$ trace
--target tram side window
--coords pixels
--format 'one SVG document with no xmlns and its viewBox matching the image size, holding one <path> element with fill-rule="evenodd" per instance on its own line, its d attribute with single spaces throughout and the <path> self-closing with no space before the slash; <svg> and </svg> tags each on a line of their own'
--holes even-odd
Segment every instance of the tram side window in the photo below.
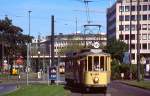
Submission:
<svg viewBox="0 0 150 96">
<path fill-rule="evenodd" d="M 107 67 L 108 61 L 108 57 L 106 55 L 105 64 L 105 69 L 107 72 L 108 67 L 107 69 L 108 65 Z"/>
<path fill-rule="evenodd" d="M 88 71 L 92 71 L 92 56 L 88 56 Z"/>
<path fill-rule="evenodd" d="M 101 56 L 100 59 L 100 70 L 103 71 L 104 71 L 104 56 Z"/>
</svg>

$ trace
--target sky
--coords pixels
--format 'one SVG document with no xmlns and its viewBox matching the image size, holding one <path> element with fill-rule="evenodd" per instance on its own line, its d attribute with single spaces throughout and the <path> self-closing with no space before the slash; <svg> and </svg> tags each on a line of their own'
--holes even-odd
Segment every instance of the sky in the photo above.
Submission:
<svg viewBox="0 0 150 96">
<path fill-rule="evenodd" d="M 0 0 L 0 19 L 4 19 L 4 18 L 6 15 L 11 19 L 13 24 L 22 28 L 23 30 L 23 34 L 29 34 L 29 14 L 28 12 L 29 10 L 32 11 L 30 17 L 31 18 L 30 21 L 31 22 L 30 29 L 31 27 L 30 33 L 31 31 L 30 35 L 36 37 L 39 35 L 44 36 L 51 35 L 51 16 L 54 15 L 55 17 L 55 34 L 63 33 L 64 34 L 71 34 L 76 32 L 76 19 L 77 21 L 77 30 L 83 32 L 84 28 L 83 27 L 84 24 L 87 24 L 86 14 L 85 10 L 85 6 L 82 0 Z M 102 32 L 106 32 L 106 10 L 109 6 L 115 2 L 115 0 L 111 0 L 111 2 L 110 4 L 110 0 L 90 0 L 94 2 L 89 3 L 89 8 L 91 11 L 89 12 L 90 16 L 90 21 L 92 21 L 91 25 L 92 24 L 97 24 L 102 25 L 102 26 L 100 30 Z"/>
</svg>

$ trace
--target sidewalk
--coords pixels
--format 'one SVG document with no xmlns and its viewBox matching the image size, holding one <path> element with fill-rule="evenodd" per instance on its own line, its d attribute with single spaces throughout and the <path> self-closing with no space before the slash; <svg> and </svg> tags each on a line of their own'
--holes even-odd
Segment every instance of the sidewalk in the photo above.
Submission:
<svg viewBox="0 0 150 96">
<path fill-rule="evenodd" d="M 122 83 L 127 85 L 136 87 L 148 90 L 150 90 L 150 81 L 148 80 L 149 81 L 146 80 L 144 81 L 139 81 L 141 82 L 133 81 L 119 81 Z"/>
</svg>

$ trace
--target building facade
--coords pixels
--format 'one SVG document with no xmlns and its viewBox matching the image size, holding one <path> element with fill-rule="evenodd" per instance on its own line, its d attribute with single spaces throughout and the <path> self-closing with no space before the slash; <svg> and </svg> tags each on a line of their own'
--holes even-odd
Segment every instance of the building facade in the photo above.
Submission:
<svg viewBox="0 0 150 96">
<path fill-rule="evenodd" d="M 145 58 L 148 61 L 150 61 L 150 24 L 150 0 L 139 0 L 140 2 L 139 7 L 137 7 L 137 0 L 121 0 L 117 0 L 116 3 L 109 8 L 108 7 L 107 14 L 107 35 L 108 43 L 111 38 L 114 38 L 118 40 L 122 40 L 123 41 L 129 45 L 129 49 L 131 46 L 132 52 L 131 50 L 132 54 L 131 56 L 133 65 L 137 63 L 136 57 L 137 59 L 137 20 L 139 20 L 140 26 L 140 28 L 138 28 L 140 33 L 140 56 Z M 138 10 L 140 15 L 138 17 L 137 14 L 137 10 Z M 131 43 L 130 45 L 130 41 L 131 39 Z M 132 3 L 130 2 L 132 1 Z"/>
<path fill-rule="evenodd" d="M 85 46 L 86 43 L 86 46 L 93 46 L 94 42 L 99 42 L 100 46 L 106 46 L 107 41 L 106 34 L 107 33 L 101 33 L 101 35 L 99 34 L 85 34 L 87 35 L 81 34 L 71 34 L 65 35 L 61 34 L 57 35 L 54 36 L 54 56 L 55 62 L 53 63 L 57 64 L 58 63 L 58 59 L 62 60 L 62 62 L 64 57 L 65 59 L 65 53 L 60 53 L 63 51 L 60 51 L 66 48 L 70 45 L 76 46 L 77 45 L 81 46 Z M 31 64 L 32 69 L 37 70 L 42 69 L 40 68 L 44 68 L 44 66 L 46 66 L 50 64 L 51 58 L 51 36 L 47 36 L 46 38 L 41 38 L 39 37 L 38 39 L 34 39 L 32 42 L 30 50 Z"/>
<path fill-rule="evenodd" d="M 86 46 L 93 46 L 94 42 L 98 42 L 100 45 L 101 46 L 106 46 L 107 40 L 106 35 L 105 33 L 101 33 L 101 35 L 99 34 L 85 34 L 87 35 L 81 34 L 71 34 L 65 35 L 61 34 L 59 35 L 55 35 L 54 44 L 54 55 L 57 56 L 58 56 L 59 52 L 65 48 L 66 48 L 70 45 L 71 45 L 75 46 L 73 45 Z M 46 43 L 44 44 L 49 44 L 49 45 L 47 49 L 51 49 L 51 45 L 50 41 L 51 42 L 50 40 L 51 36 L 48 36 L 47 39 L 47 41 L 45 41 L 50 43 Z M 63 55 L 65 55 L 65 53 L 60 53 Z"/>
</svg>

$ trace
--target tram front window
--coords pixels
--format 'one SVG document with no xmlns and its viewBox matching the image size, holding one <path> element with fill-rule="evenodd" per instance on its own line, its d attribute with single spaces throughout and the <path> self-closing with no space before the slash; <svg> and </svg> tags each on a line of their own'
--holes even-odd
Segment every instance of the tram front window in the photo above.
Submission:
<svg viewBox="0 0 150 96">
<path fill-rule="evenodd" d="M 88 71 L 92 71 L 92 56 L 88 56 Z"/>
<path fill-rule="evenodd" d="M 94 66 L 93 64 L 94 68 L 93 67 L 94 71 L 99 71 L 100 66 L 99 61 L 99 56 L 94 56 Z"/>
<path fill-rule="evenodd" d="M 100 70 L 103 71 L 104 71 L 104 56 L 101 56 L 100 59 Z"/>
</svg>

